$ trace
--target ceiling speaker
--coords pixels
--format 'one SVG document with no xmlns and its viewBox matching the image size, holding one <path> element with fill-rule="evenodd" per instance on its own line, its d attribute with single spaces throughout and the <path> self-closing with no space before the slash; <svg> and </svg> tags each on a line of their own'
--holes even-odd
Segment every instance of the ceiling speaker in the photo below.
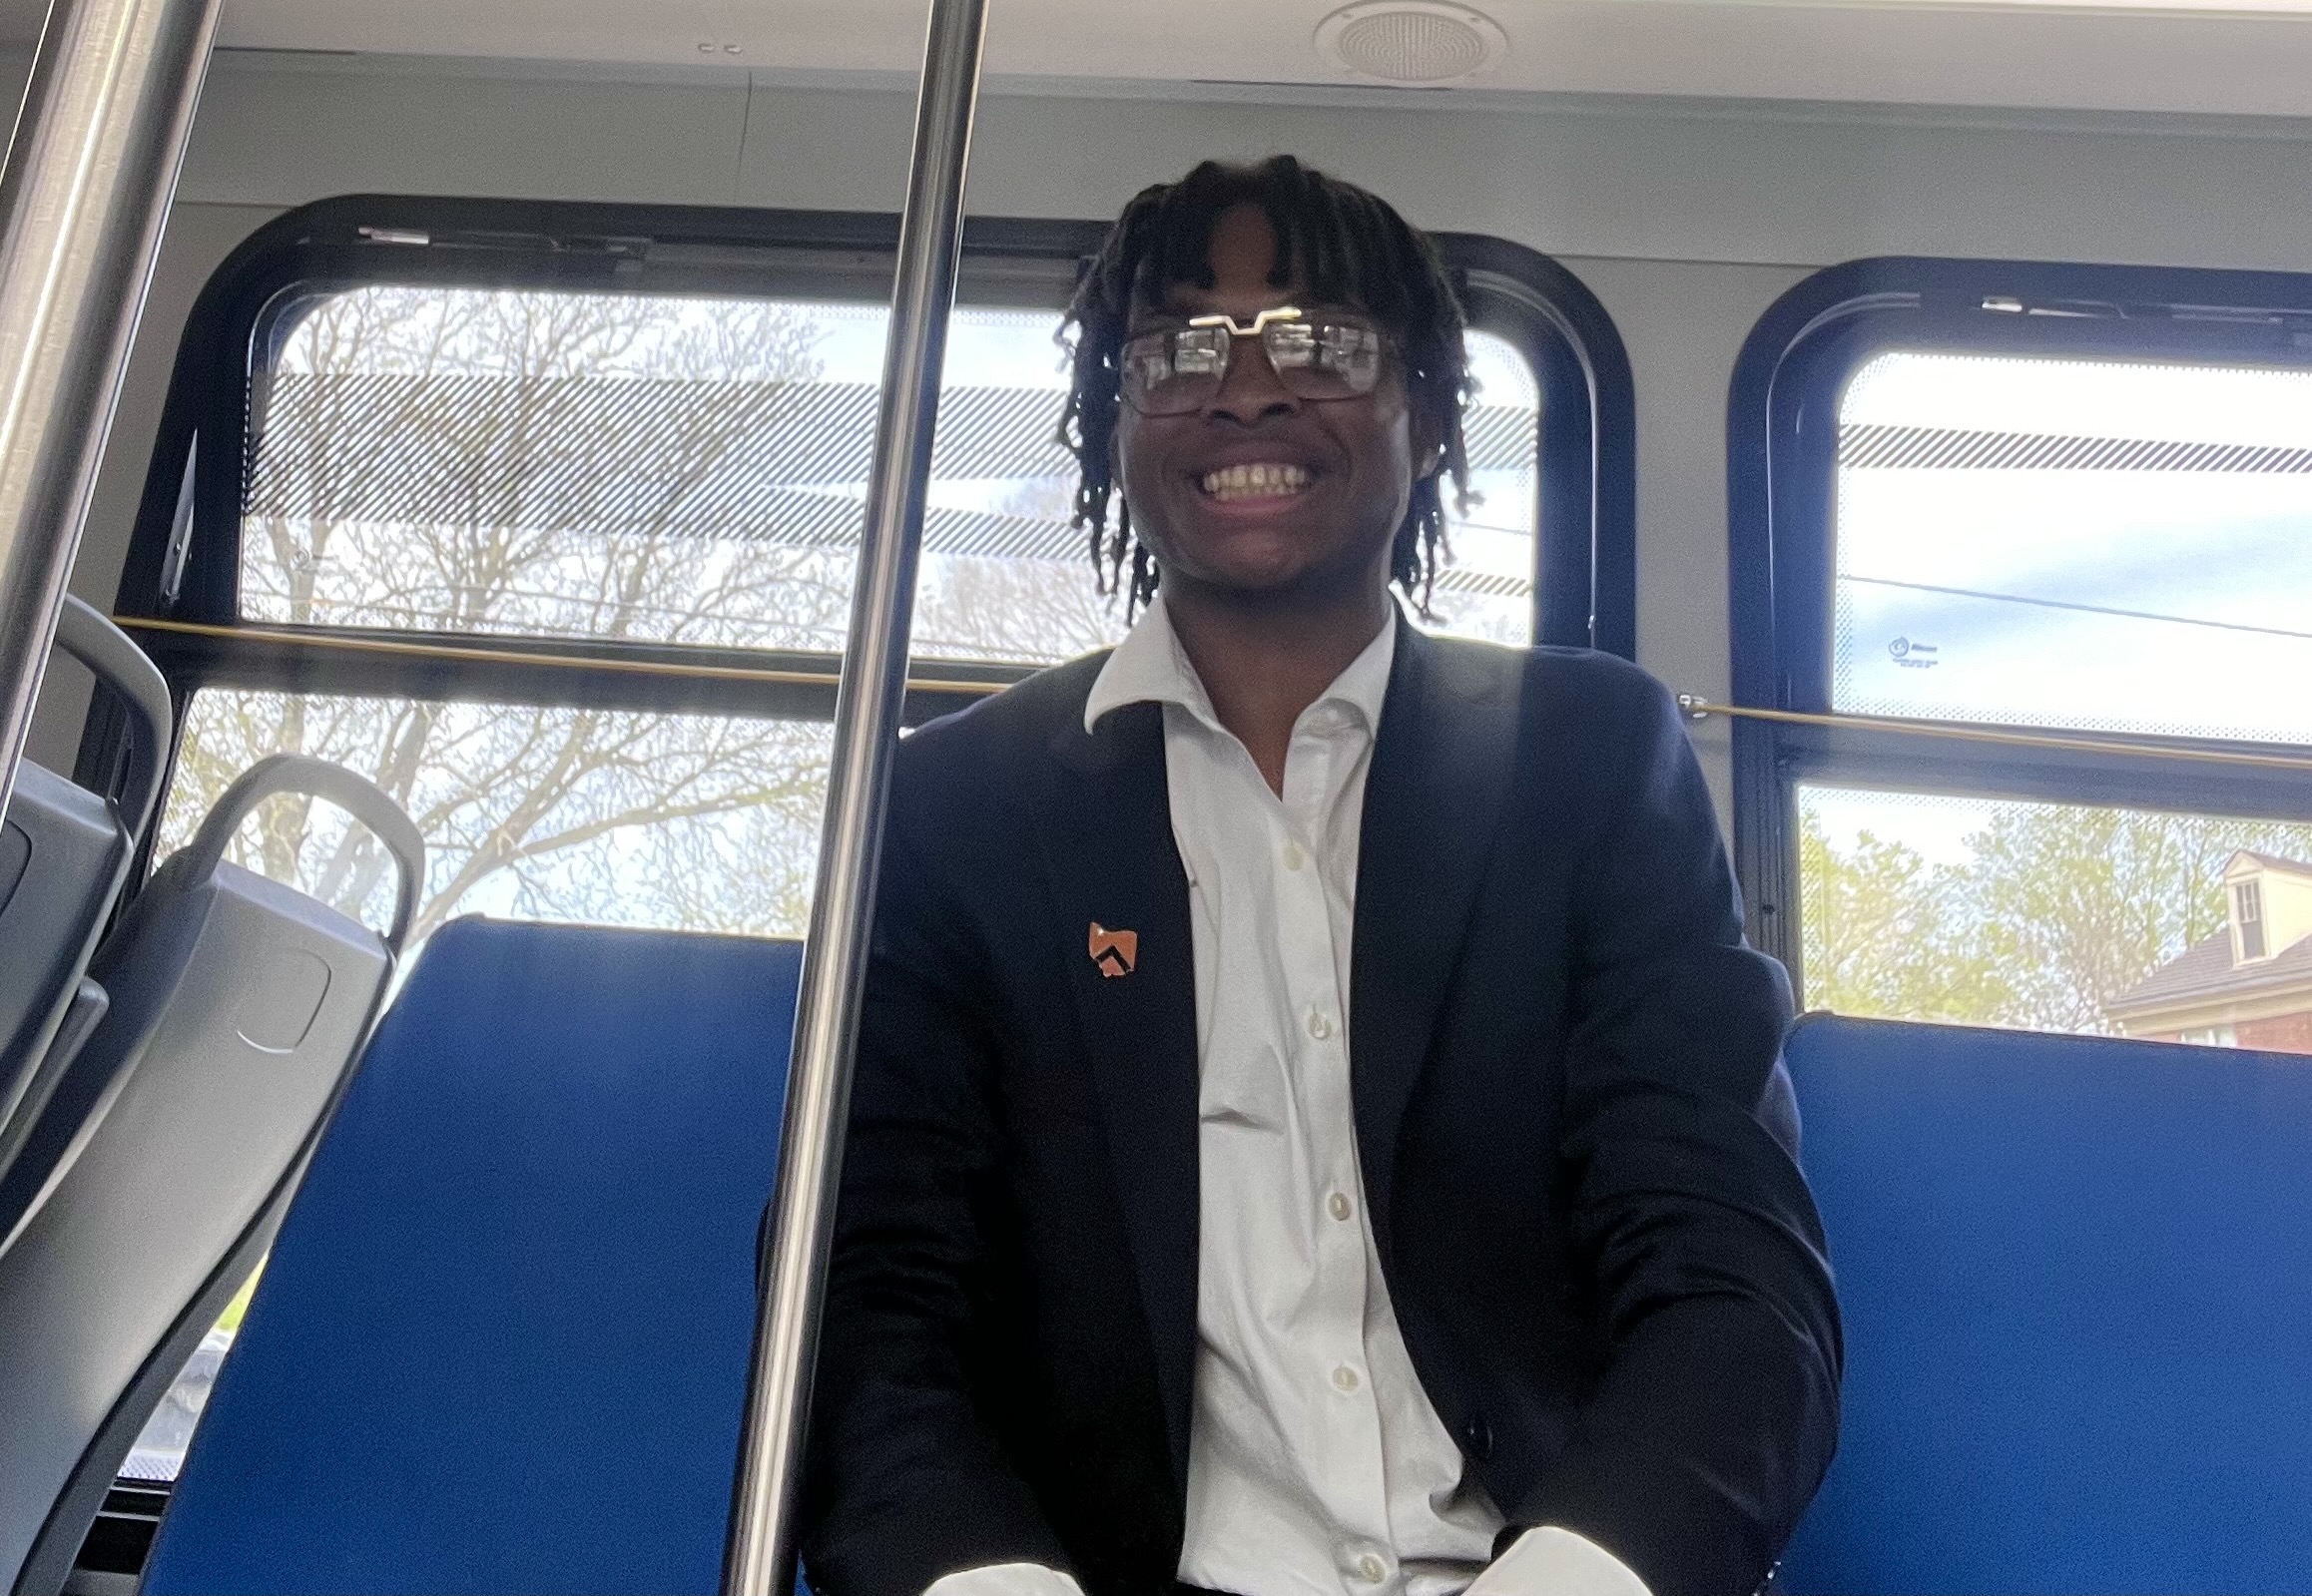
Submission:
<svg viewBox="0 0 2312 1596">
<path fill-rule="evenodd" d="M 1494 66 L 1507 52 L 1507 37 L 1499 25 L 1483 13 L 1448 0 L 1360 0 L 1327 16 L 1317 29 L 1314 41 L 1321 56 L 1334 68 L 1365 79 L 1404 85 L 1442 86 L 1470 78 Z"/>
</svg>

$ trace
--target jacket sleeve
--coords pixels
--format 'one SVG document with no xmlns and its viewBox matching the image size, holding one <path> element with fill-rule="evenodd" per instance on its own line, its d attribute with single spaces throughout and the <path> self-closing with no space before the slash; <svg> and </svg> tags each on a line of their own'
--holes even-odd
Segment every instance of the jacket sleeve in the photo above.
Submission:
<svg viewBox="0 0 2312 1596">
<path fill-rule="evenodd" d="M 1626 733 L 1628 758 L 1601 791 L 1575 893 L 1576 945 L 1562 1159 L 1570 1193 L 1572 1242 L 1606 1339 L 1606 1363 L 1565 1450 L 1509 1516 L 1513 1525 L 1557 1524 L 1588 1536 L 1624 1560 L 1657 1596 L 1753 1591 L 1765 1577 L 1827 1468 L 1835 1443 L 1842 1340 L 1820 1221 L 1791 1151 L 1779 1047 L 1792 1003 L 1782 967 L 1743 944 L 1737 893 L 1701 774 L 1667 693 L 1646 676 L 1616 672 L 1611 717 Z"/>
<path fill-rule="evenodd" d="M 1067 1560 L 1027 1485 L 1007 1462 L 971 1386 L 966 1349 L 974 1276 L 983 1264 L 981 1221 L 998 1140 L 989 1101 L 994 1048 L 975 994 L 985 961 L 902 830 L 896 798 L 883 857 L 813 1402 L 804 1528 L 806 1576 L 822 1596 L 917 1596 L 943 1575 L 990 1565 L 1028 1563 L 1066 1570 Z"/>
</svg>

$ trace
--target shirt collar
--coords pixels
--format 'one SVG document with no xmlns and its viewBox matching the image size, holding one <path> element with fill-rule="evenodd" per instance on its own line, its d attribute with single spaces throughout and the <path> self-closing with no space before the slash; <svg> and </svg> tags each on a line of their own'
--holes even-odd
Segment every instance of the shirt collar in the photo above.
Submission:
<svg viewBox="0 0 2312 1596">
<path fill-rule="evenodd" d="M 1210 728 L 1220 729 L 1208 695 L 1178 640 L 1159 592 L 1102 667 L 1087 697 L 1083 723 L 1088 734 L 1109 712 L 1139 702 L 1178 704 Z M 1377 733 L 1394 660 L 1398 627 L 1394 600 L 1390 617 L 1374 638 L 1316 702 L 1342 704 L 1361 714 L 1369 731 Z"/>
</svg>

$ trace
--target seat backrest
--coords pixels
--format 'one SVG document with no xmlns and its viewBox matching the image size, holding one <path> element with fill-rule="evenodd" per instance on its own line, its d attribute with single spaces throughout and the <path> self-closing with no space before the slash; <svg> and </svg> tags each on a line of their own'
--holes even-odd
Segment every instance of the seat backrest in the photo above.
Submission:
<svg viewBox="0 0 2312 1596">
<path fill-rule="evenodd" d="M 125 707 L 131 755 L 122 794 L 117 801 L 87 791 L 28 761 L 21 763 L 0 826 L 0 1176 L 5 1174 L 69 1057 L 69 1049 L 52 1046 L 76 1002 L 83 1018 L 103 997 L 80 992 L 85 971 L 155 805 L 173 718 L 167 684 L 151 661 L 118 629 L 82 601 L 68 598 L 58 620 L 57 647 L 86 665 Z M 85 1040 L 86 1023 L 72 1033 Z"/>
<path fill-rule="evenodd" d="M 717 1589 L 753 1337 L 756 1230 L 772 1186 L 801 948 L 766 940 L 464 919 L 435 934 L 383 1022 L 315 1155 L 196 1431 L 145 1573 L 149 1592 L 708 1592 Z"/>
<path fill-rule="evenodd" d="M 1805 1164 L 1827 1227 L 1846 1329 L 1843 1437 L 1829 1478 L 1786 1554 L 1775 1588 L 1797 1592 L 2274 1591 L 2312 1586 L 2312 1059 L 2168 1044 L 1822 1018 L 1796 1027 L 1786 1049 L 1805 1123 Z"/>
<path fill-rule="evenodd" d="M 234 785 L 187 849 L 159 870 L 90 966 L 112 1002 L 57 1087 L 0 1194 L 13 1218 L 0 1246 L 0 1586 L 22 1596 L 54 1596 L 124 1456 L 177 1369 L 257 1259 L 299 1163 L 373 1019 L 421 868 L 416 832 L 383 795 L 345 772 L 294 757 L 275 757 Z M 220 860 L 236 824 L 262 798 L 284 790 L 317 792 L 355 812 L 390 847 L 402 872 L 395 932 L 385 938 L 303 894 Z"/>
</svg>

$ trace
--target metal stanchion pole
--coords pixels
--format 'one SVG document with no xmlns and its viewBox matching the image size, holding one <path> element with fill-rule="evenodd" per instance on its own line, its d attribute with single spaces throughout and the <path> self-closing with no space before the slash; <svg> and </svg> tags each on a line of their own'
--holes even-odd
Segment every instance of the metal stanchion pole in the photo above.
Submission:
<svg viewBox="0 0 2312 1596">
<path fill-rule="evenodd" d="M 901 711 L 912 599 L 946 330 L 958 266 L 962 193 L 981 62 L 986 0 L 932 0 L 899 248 L 860 570 L 838 702 L 818 886 L 801 980 L 786 1114 L 724 1581 L 726 1596 L 781 1596 L 795 1569 L 797 1507 L 816 1340 L 839 1178 L 891 753 Z"/>
<path fill-rule="evenodd" d="M 0 805 L 12 789 L 62 599 L 208 61 L 221 0 L 53 0 L 0 182 Z"/>
</svg>

